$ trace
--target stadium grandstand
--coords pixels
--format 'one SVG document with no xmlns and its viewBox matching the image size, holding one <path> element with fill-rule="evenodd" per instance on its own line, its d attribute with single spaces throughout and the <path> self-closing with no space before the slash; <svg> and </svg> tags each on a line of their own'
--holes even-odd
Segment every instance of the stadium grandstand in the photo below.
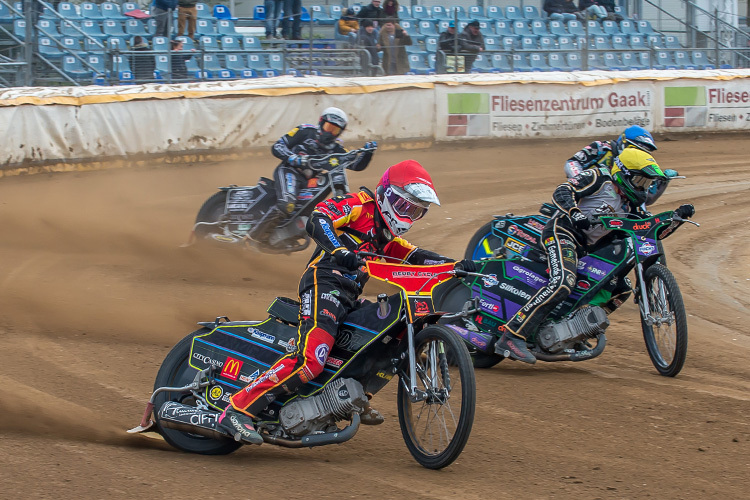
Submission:
<svg viewBox="0 0 750 500">
<path fill-rule="evenodd" d="M 177 8 L 159 21 L 151 2 L 0 0 L 0 86 L 117 85 L 139 83 L 166 83 L 272 77 L 282 75 L 368 76 L 385 74 L 373 63 L 369 52 L 337 33 L 336 24 L 347 6 L 358 12 L 362 4 L 303 0 L 299 19 L 302 34 L 294 39 L 266 37 L 264 0 L 197 3 L 196 31 L 192 40 L 178 30 Z M 412 74 L 433 74 L 465 71 L 465 52 L 439 50 L 438 37 L 452 21 L 460 34 L 471 21 L 478 21 L 486 45 L 471 64 L 472 73 L 491 73 L 541 71 L 633 70 L 750 68 L 750 36 L 747 29 L 747 0 L 648 0 L 617 0 L 614 13 L 604 19 L 549 20 L 541 0 L 413 0 L 400 4 L 398 22 L 413 40 L 406 49 Z M 181 51 L 169 50 L 174 39 L 183 41 Z"/>
</svg>

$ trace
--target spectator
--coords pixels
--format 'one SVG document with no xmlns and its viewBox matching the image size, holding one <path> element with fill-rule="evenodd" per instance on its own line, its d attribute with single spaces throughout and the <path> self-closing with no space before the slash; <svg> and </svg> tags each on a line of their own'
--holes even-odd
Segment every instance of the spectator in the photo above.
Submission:
<svg viewBox="0 0 750 500">
<path fill-rule="evenodd" d="M 154 34 L 156 36 L 170 37 L 170 31 L 172 24 L 172 20 L 173 12 L 177 5 L 178 0 L 154 0 L 153 7 L 151 11 L 151 16 L 155 18 L 156 22 L 156 26 Z"/>
<path fill-rule="evenodd" d="M 155 62 L 153 54 L 132 54 L 130 63 L 133 74 L 136 81 L 149 81 L 154 79 Z M 140 36 L 135 36 L 132 41 L 131 50 L 137 52 L 149 51 L 149 46 L 147 40 Z"/>
<path fill-rule="evenodd" d="M 471 71 L 473 64 L 476 59 L 476 53 L 484 51 L 485 47 L 484 38 L 480 31 L 480 21 L 474 20 L 467 25 L 464 30 L 459 36 L 459 37 L 464 39 L 468 44 L 476 47 L 475 54 L 465 55 L 465 70 L 467 73 Z"/>
<path fill-rule="evenodd" d="M 189 53 L 180 52 L 183 50 L 184 44 L 181 40 L 171 40 L 171 77 L 172 81 L 187 80 L 188 76 L 186 61 L 190 59 L 193 55 Z"/>
<path fill-rule="evenodd" d="M 579 0 L 579 11 L 587 18 L 596 20 L 601 21 L 607 18 L 607 10 L 596 0 Z"/>
<path fill-rule="evenodd" d="M 282 24 L 282 35 L 284 39 L 301 40 L 301 15 L 302 11 L 301 0 L 284 0 L 284 18 Z"/>
<path fill-rule="evenodd" d="M 368 52 L 370 56 L 370 64 L 377 67 L 380 63 L 379 55 L 380 45 L 377 43 L 378 39 L 378 35 L 371 19 L 363 19 L 360 24 L 360 28 L 357 39 L 357 44 Z M 372 68 L 370 76 L 376 76 L 377 72 L 377 68 Z"/>
<path fill-rule="evenodd" d="M 380 7 L 381 3 L 381 0 L 372 0 L 371 3 L 361 8 L 358 14 L 358 17 L 360 20 L 365 19 L 369 19 L 373 20 L 374 26 L 379 29 L 379 25 L 385 21 L 386 17 L 384 9 Z"/>
<path fill-rule="evenodd" d="M 180 36 L 184 34 L 185 26 L 187 23 L 187 35 L 190 39 L 194 39 L 196 30 L 197 10 L 196 5 L 198 0 L 178 0 L 178 30 L 177 35 Z"/>
<path fill-rule="evenodd" d="M 545 0 L 543 7 L 543 10 L 547 13 L 550 20 L 557 20 L 566 21 L 579 19 L 582 20 L 584 16 L 578 12 L 579 10 L 576 6 L 573 0 Z M 588 1 L 593 1 L 591 0 L 580 0 L 581 3 Z"/>
<path fill-rule="evenodd" d="M 383 51 L 383 67 L 386 75 L 395 75 L 404 74 L 410 70 L 408 59 L 405 46 L 412 45 L 412 41 L 409 35 L 392 19 L 385 19 L 383 22 L 383 27 L 380 32 L 378 42 Z"/>
<path fill-rule="evenodd" d="M 276 38 L 277 34 L 278 19 L 281 15 L 284 3 L 284 0 L 264 0 L 265 23 L 266 39 Z"/>
<path fill-rule="evenodd" d="M 475 53 L 479 52 L 479 47 L 469 42 L 466 38 L 459 36 L 456 32 L 454 21 L 450 21 L 447 30 L 441 33 L 438 42 L 439 49 L 445 53 L 447 60 L 444 68 L 452 71 L 461 71 L 465 69 L 463 61 L 456 61 L 454 57 L 458 57 L 462 53 Z"/>
<path fill-rule="evenodd" d="M 389 18 L 397 20 L 399 19 L 398 11 L 399 9 L 399 4 L 397 0 L 385 0 L 382 8 L 383 8 L 386 18 Z"/>
<path fill-rule="evenodd" d="M 607 12 L 607 19 L 619 22 L 623 20 L 623 17 L 615 12 L 615 0 L 598 0 L 599 5 L 605 8 Z"/>
<path fill-rule="evenodd" d="M 342 14 L 342 15 L 338 22 L 338 33 L 342 35 L 348 36 L 355 40 L 359 27 L 359 23 L 352 8 L 347 8 Z"/>
</svg>

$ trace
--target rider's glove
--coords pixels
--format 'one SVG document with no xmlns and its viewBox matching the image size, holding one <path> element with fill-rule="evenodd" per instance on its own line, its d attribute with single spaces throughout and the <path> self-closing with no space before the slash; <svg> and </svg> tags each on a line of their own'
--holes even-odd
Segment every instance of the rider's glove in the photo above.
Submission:
<svg viewBox="0 0 750 500">
<path fill-rule="evenodd" d="M 350 251 L 343 247 L 338 247 L 340 248 L 335 249 L 332 254 L 337 264 L 346 269 L 350 271 L 356 271 L 360 266 L 359 260 L 354 252 Z"/>
<path fill-rule="evenodd" d="M 693 216 L 695 212 L 694 206 L 691 204 L 682 204 L 675 212 L 676 215 L 683 219 L 687 219 Z"/>
<path fill-rule="evenodd" d="M 591 222 L 578 208 L 574 208 L 570 210 L 570 218 L 575 228 L 581 231 L 589 229 L 591 226 Z"/>
<path fill-rule="evenodd" d="M 378 146 L 376 141 L 369 141 L 365 143 L 364 148 L 365 149 L 369 149 L 373 151 L 375 151 L 376 150 Z"/>
<path fill-rule="evenodd" d="M 297 167 L 304 167 L 307 163 L 307 158 L 302 155 L 292 154 L 287 158 L 287 162 L 290 166 Z"/>
<path fill-rule="evenodd" d="M 475 262 L 471 260 L 467 259 L 460 260 L 462 261 L 455 262 L 454 269 L 461 270 L 466 272 L 473 273 L 477 272 L 477 268 Z"/>
<path fill-rule="evenodd" d="M 664 173 L 668 178 L 673 178 L 678 176 L 679 175 L 677 171 L 673 169 L 666 169 L 665 168 Z"/>
</svg>

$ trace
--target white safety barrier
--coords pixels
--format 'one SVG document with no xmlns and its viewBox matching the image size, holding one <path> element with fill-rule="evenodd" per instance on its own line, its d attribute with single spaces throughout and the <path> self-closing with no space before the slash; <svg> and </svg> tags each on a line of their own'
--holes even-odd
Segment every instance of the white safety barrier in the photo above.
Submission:
<svg viewBox="0 0 750 500">
<path fill-rule="evenodd" d="M 295 77 L 172 85 L 153 84 L 121 87 L 13 88 L 0 90 L 0 129 L 3 139 L 1 163 L 6 174 L 16 167 L 57 162 L 82 162 L 116 158 L 198 152 L 223 153 L 239 149 L 268 146 L 296 124 L 315 121 L 323 108 L 337 105 L 350 115 L 350 125 L 344 137 L 347 146 L 358 147 L 358 141 L 420 140 L 437 141 L 501 137 L 512 138 L 614 136 L 626 126 L 637 123 L 654 132 L 723 131 L 750 130 L 750 70 L 705 70 L 701 71 L 657 71 L 483 74 L 356 78 Z"/>
</svg>

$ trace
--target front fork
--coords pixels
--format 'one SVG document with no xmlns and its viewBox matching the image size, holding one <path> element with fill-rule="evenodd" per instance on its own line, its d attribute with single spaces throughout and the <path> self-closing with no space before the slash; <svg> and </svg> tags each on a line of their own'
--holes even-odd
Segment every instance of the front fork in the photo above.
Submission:
<svg viewBox="0 0 750 500">
<path fill-rule="evenodd" d="M 407 323 L 407 329 L 408 351 L 402 355 L 402 359 L 408 358 L 408 384 L 402 378 L 401 381 L 408 392 L 410 401 L 414 403 L 433 397 L 444 399 L 445 395 L 439 393 L 438 389 L 442 380 L 446 392 L 450 393 L 450 380 L 448 371 L 447 358 L 444 346 L 440 343 L 431 343 L 426 354 L 428 365 L 432 369 L 427 371 L 418 368 L 415 347 L 415 335 L 413 323 Z M 417 388 L 417 376 L 423 381 L 426 391 Z"/>
</svg>

